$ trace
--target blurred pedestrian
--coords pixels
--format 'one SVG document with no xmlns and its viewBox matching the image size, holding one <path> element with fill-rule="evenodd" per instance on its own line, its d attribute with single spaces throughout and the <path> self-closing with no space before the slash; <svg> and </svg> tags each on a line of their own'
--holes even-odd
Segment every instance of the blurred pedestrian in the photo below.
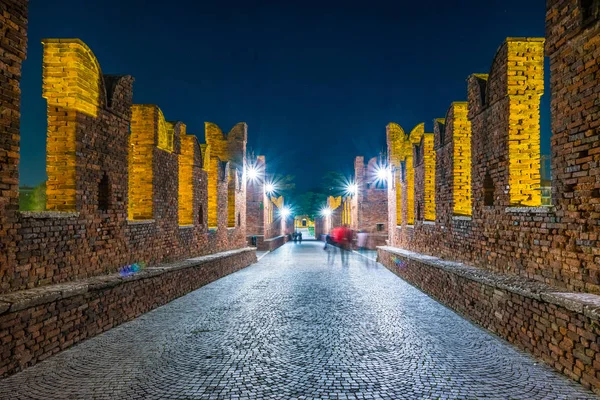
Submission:
<svg viewBox="0 0 600 400">
<path fill-rule="evenodd" d="M 324 247 L 327 252 L 327 261 L 329 265 L 333 264 L 334 263 L 337 250 L 333 239 L 331 235 L 327 233 L 325 240 L 326 242 Z"/>
<path fill-rule="evenodd" d="M 369 233 L 364 231 L 365 230 L 360 230 L 357 234 L 357 244 L 358 250 L 362 257 L 365 258 L 365 263 L 366 261 L 367 265 L 369 260 L 367 256 L 366 251 L 368 247 L 369 235 L 370 237 Z"/>
<path fill-rule="evenodd" d="M 349 266 L 349 254 L 352 248 L 353 231 L 345 224 L 341 227 L 339 237 L 340 237 L 341 259 L 343 266 Z"/>
<path fill-rule="evenodd" d="M 299 232 L 298 235 L 298 239 L 300 245 L 302 242 L 302 232 Z"/>
</svg>

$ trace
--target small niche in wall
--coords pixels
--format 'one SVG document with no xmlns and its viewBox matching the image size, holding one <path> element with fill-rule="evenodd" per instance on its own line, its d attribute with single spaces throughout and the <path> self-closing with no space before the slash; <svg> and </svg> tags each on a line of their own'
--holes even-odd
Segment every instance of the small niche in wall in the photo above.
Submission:
<svg viewBox="0 0 600 400">
<path fill-rule="evenodd" d="M 203 226 L 204 224 L 204 207 L 202 206 L 200 206 L 198 210 L 198 224 L 199 226 Z"/>
<path fill-rule="evenodd" d="M 105 212 L 109 210 L 110 206 L 110 184 L 109 180 L 108 175 L 104 172 L 98 186 L 98 210 Z"/>
<path fill-rule="evenodd" d="M 582 17 L 583 25 L 586 26 L 595 23 L 600 17 L 600 0 L 580 0 L 580 5 Z"/>
<path fill-rule="evenodd" d="M 489 173 L 490 172 L 487 172 L 484 179 L 483 183 L 484 195 L 484 206 L 493 206 L 494 204 L 494 183 Z"/>
</svg>

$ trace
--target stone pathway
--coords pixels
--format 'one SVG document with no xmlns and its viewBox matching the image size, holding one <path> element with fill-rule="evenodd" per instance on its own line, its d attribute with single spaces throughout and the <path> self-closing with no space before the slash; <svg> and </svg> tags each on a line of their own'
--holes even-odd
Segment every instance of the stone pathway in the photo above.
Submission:
<svg viewBox="0 0 600 400">
<path fill-rule="evenodd" d="M 306 242 L 301 245 L 288 244 L 264 257 L 259 263 L 215 282 L 154 311 L 61 353 L 21 373 L 0 381 L 0 399 L 295 399 L 594 399 L 590 392 L 462 318 L 398 278 L 383 267 L 353 253 L 349 267 L 326 265 L 326 255 L 320 242 Z"/>
</svg>

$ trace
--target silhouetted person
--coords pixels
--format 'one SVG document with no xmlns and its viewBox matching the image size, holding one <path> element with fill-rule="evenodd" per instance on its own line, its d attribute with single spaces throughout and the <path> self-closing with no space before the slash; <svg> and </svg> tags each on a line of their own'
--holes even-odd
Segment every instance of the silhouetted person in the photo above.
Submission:
<svg viewBox="0 0 600 400">
<path fill-rule="evenodd" d="M 300 245 L 302 242 L 302 232 L 299 232 L 298 235 L 298 239 Z"/>
</svg>

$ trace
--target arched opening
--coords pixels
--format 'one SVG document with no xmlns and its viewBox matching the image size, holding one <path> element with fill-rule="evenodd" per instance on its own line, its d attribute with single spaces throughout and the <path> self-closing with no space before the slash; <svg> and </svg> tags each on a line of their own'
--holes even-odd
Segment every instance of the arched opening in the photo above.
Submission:
<svg viewBox="0 0 600 400">
<path fill-rule="evenodd" d="M 200 206 L 198 210 L 198 224 L 199 226 L 203 226 L 204 224 L 204 207 L 202 206 Z"/>
<path fill-rule="evenodd" d="M 108 211 L 110 207 L 110 184 L 108 176 L 104 171 L 102 178 L 100 180 L 98 187 L 98 211 Z"/>
<path fill-rule="evenodd" d="M 484 205 L 487 206 L 493 206 L 494 204 L 494 183 L 489 173 L 490 172 L 487 172 L 484 179 L 483 183 L 484 195 Z"/>
</svg>

